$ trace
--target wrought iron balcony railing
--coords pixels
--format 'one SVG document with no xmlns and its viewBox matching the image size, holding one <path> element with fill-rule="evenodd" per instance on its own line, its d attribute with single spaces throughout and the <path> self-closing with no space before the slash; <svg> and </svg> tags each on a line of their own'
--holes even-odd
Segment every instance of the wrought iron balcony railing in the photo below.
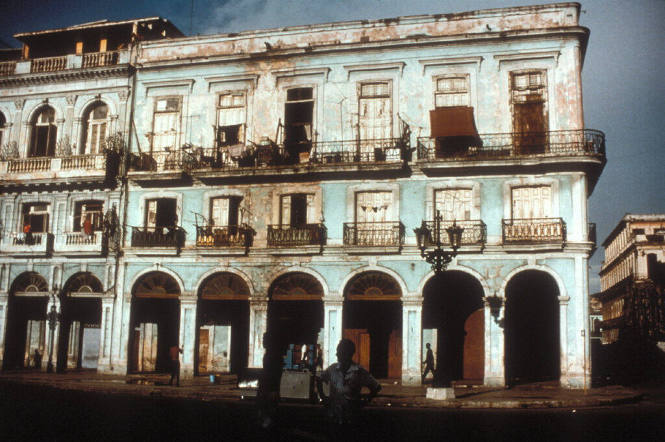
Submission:
<svg viewBox="0 0 665 442">
<path fill-rule="evenodd" d="M 387 138 L 385 139 L 375 139 L 328 141 L 319 141 L 312 143 L 312 149 L 309 160 L 310 162 L 319 163 L 364 163 L 387 162 L 399 162 L 405 158 L 406 144 L 401 138 Z"/>
<path fill-rule="evenodd" d="M 119 51 L 109 51 L 107 52 L 87 53 L 83 54 L 82 59 L 82 67 L 85 68 L 107 66 L 115 65 L 118 63 L 119 55 Z"/>
<path fill-rule="evenodd" d="M 188 170 L 192 160 L 189 154 L 181 149 L 174 149 L 154 151 L 147 153 L 132 154 L 130 158 L 130 169 L 134 171 L 144 171 L 159 172 Z"/>
<path fill-rule="evenodd" d="M 404 243 L 405 229 L 402 223 L 398 221 L 394 222 L 390 221 L 384 222 L 344 223 L 343 234 L 343 239 L 344 245 L 355 246 L 365 246 L 369 247 L 376 246 L 392 246 L 399 247 Z"/>
<path fill-rule="evenodd" d="M 276 225 L 269 225 L 267 232 L 267 242 L 269 247 L 294 247 L 318 245 L 321 246 L 325 245 L 327 238 L 327 230 L 324 224 L 307 224 L 300 226 Z"/>
<path fill-rule="evenodd" d="M 132 227 L 131 244 L 132 247 L 174 247 L 179 249 L 184 246 L 185 232 L 181 227 L 169 228 L 158 228 Z"/>
<path fill-rule="evenodd" d="M 463 228 L 461 240 L 461 245 L 482 245 L 486 243 L 487 231 L 486 224 L 481 220 L 459 220 L 454 222 L 459 226 Z M 450 240 L 446 229 L 453 225 L 453 221 L 444 220 L 440 222 L 440 227 L 439 231 L 440 239 L 442 245 L 450 245 Z M 425 246 L 430 247 L 435 245 L 434 237 L 435 225 L 435 221 L 426 221 L 425 224 L 430 235 L 425 238 Z"/>
<path fill-rule="evenodd" d="M 566 239 L 566 226 L 562 218 L 534 218 L 532 219 L 505 219 L 502 221 L 503 229 L 503 244 L 559 243 L 563 244 Z"/>
<path fill-rule="evenodd" d="M 539 156 L 568 156 L 572 155 L 587 156 L 603 156 L 605 152 L 605 136 L 603 132 L 595 130 L 585 129 L 581 130 L 554 131 L 535 133 L 510 133 L 480 134 L 476 142 L 470 141 L 462 145 L 456 142 L 452 145 L 447 144 L 446 140 L 429 137 L 418 137 L 417 156 L 419 160 L 473 160 L 500 159 Z"/>
<path fill-rule="evenodd" d="M 288 148 L 283 145 L 270 144 L 266 146 L 256 145 L 207 148 L 192 148 L 188 151 L 192 164 L 192 169 L 232 169 L 246 167 L 252 168 L 256 167 L 301 164 L 306 164 L 312 167 L 328 164 L 381 163 L 398 163 L 404 159 L 408 150 L 405 142 L 399 138 L 388 138 L 386 139 L 327 141 L 320 141 L 307 144 L 311 146 L 309 152 L 291 153 Z"/>
<path fill-rule="evenodd" d="M 196 243 L 197 247 L 207 247 L 211 248 L 220 247 L 242 247 L 247 248 L 252 246 L 255 231 L 246 224 L 233 226 L 196 226 Z"/>
</svg>

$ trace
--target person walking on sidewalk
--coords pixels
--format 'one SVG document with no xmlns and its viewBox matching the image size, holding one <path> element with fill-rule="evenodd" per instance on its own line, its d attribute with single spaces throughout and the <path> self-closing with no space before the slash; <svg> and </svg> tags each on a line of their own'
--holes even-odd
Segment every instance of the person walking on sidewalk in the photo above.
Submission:
<svg viewBox="0 0 665 442">
<path fill-rule="evenodd" d="M 433 352 L 431 348 L 430 343 L 426 343 L 426 358 L 424 362 L 422 363 L 426 366 L 422 375 L 422 382 L 424 383 L 425 380 L 428 373 L 430 372 L 434 373 L 434 361 Z"/>
<path fill-rule="evenodd" d="M 355 351 L 355 345 L 350 339 L 342 339 L 337 346 L 337 354 L 338 362 L 331 365 L 317 377 L 317 389 L 326 407 L 330 425 L 329 429 L 332 440 L 356 440 L 360 433 L 359 420 L 361 408 L 370 402 L 382 388 L 373 376 L 362 367 L 351 360 Z M 324 395 L 322 382 L 328 383 L 330 388 L 329 395 Z M 363 387 L 369 388 L 369 393 L 363 396 L 361 392 Z"/>
<path fill-rule="evenodd" d="M 173 385 L 174 378 L 176 381 L 176 386 L 179 387 L 180 375 L 180 358 L 179 354 L 183 352 L 183 351 L 178 345 L 174 345 L 169 348 L 170 368 L 171 377 L 168 385 Z"/>
</svg>

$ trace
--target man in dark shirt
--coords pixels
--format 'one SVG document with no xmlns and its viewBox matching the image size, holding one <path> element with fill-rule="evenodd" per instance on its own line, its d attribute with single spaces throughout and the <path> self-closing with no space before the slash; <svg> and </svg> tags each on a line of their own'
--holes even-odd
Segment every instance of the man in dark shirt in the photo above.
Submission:
<svg viewBox="0 0 665 442">
<path fill-rule="evenodd" d="M 431 348 L 430 343 L 426 343 L 427 352 L 426 353 L 426 358 L 424 362 L 422 363 L 425 365 L 425 369 L 422 375 L 422 382 L 424 382 L 428 373 L 430 372 L 434 373 L 434 360 L 433 353 Z"/>
<path fill-rule="evenodd" d="M 174 378 L 176 381 L 176 386 L 179 387 L 180 373 L 180 363 L 179 354 L 183 352 L 183 351 L 178 345 L 174 345 L 169 348 L 170 367 L 171 377 L 168 385 L 173 385 Z"/>
</svg>

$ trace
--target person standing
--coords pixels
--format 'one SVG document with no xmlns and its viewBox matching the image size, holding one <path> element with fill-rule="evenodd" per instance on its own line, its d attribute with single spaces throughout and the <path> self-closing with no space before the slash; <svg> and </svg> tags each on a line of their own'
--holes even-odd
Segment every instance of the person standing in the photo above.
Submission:
<svg viewBox="0 0 665 442">
<path fill-rule="evenodd" d="M 355 351 L 355 345 L 350 339 L 342 339 L 337 346 L 337 353 L 338 362 L 331 365 L 317 377 L 317 386 L 319 394 L 327 408 L 327 413 L 330 425 L 330 436 L 335 440 L 353 440 L 358 437 L 360 433 L 359 420 L 361 408 L 369 403 L 381 390 L 381 386 L 368 371 L 351 360 Z M 329 384 L 329 396 L 324 395 L 323 386 L 324 382 Z M 363 387 L 369 389 L 369 393 L 365 395 L 360 394 Z"/>
<path fill-rule="evenodd" d="M 173 385 L 174 378 L 176 381 L 176 386 L 179 387 L 180 375 L 180 358 L 179 354 L 183 352 L 183 351 L 178 345 L 174 345 L 169 348 L 170 367 L 171 377 L 168 385 Z"/>
<path fill-rule="evenodd" d="M 261 430 L 272 434 L 276 433 L 276 419 L 277 409 L 280 399 L 280 386 L 284 363 L 284 357 L 280 340 L 276 334 L 266 332 L 263 336 L 263 344 L 265 351 L 263 358 L 263 368 L 259 380 L 257 395 L 257 404 L 259 424 Z"/>
<path fill-rule="evenodd" d="M 433 352 L 431 348 L 430 343 L 426 343 L 426 357 L 423 363 L 425 366 L 424 371 L 422 375 L 423 384 L 426 378 L 427 374 L 431 372 L 434 373 L 434 359 Z"/>
</svg>

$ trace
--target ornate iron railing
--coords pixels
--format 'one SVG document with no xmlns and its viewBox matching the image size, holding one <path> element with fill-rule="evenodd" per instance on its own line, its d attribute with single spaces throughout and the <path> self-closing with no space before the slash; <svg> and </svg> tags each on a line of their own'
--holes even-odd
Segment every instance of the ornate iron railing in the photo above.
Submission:
<svg viewBox="0 0 665 442">
<path fill-rule="evenodd" d="M 17 61 L 6 61 L 4 62 L 0 62 L 0 76 L 7 76 L 12 75 L 15 73 Z"/>
<path fill-rule="evenodd" d="M 106 52 L 88 53 L 82 55 L 82 68 L 97 67 L 114 65 L 118 63 L 119 53 L 118 51 L 110 51 Z"/>
<path fill-rule="evenodd" d="M 165 228 L 156 228 L 132 227 L 131 244 L 132 247 L 175 247 L 179 249 L 183 247 L 184 243 L 185 233 L 181 227 L 177 227 L 169 229 Z"/>
<path fill-rule="evenodd" d="M 313 245 L 317 245 L 321 246 L 325 245 L 327 237 L 327 230 L 324 224 L 308 224 L 300 226 L 276 225 L 269 225 L 267 232 L 267 242 L 269 247 L 295 247 Z"/>
<path fill-rule="evenodd" d="M 461 240 L 461 245 L 480 245 L 485 244 L 486 240 L 487 232 L 486 224 L 481 220 L 460 220 L 454 222 L 459 226 L 463 228 Z M 439 231 L 440 239 L 442 245 L 450 245 L 450 240 L 446 229 L 453 225 L 453 221 L 444 220 L 440 222 L 440 227 Z M 435 246 L 434 236 L 435 226 L 435 221 L 426 221 L 425 224 L 430 235 L 425 238 L 425 245 L 428 247 Z"/>
<path fill-rule="evenodd" d="M 38 58 L 31 60 L 31 73 L 51 72 L 58 71 L 66 69 L 67 65 L 67 56 L 59 56 L 57 57 Z"/>
<path fill-rule="evenodd" d="M 535 218 L 531 219 L 505 219 L 502 221 L 503 227 L 503 243 L 521 243 L 525 244 L 536 243 L 564 243 L 566 239 L 566 226 L 562 218 Z"/>
<path fill-rule="evenodd" d="M 405 229 L 401 222 L 394 222 L 388 221 L 386 222 L 344 223 L 343 234 L 343 239 L 344 245 L 357 246 L 401 246 L 404 242 Z"/>
<path fill-rule="evenodd" d="M 154 151 L 147 153 L 132 154 L 130 161 L 130 168 L 135 171 L 151 171 L 156 172 L 173 171 L 188 170 L 192 164 L 192 159 L 189 153 L 179 149 L 174 149 L 170 150 Z"/>
<path fill-rule="evenodd" d="M 333 141 L 319 141 L 312 143 L 312 149 L 310 155 L 309 161 L 315 163 L 363 163 L 386 162 L 399 162 L 405 158 L 406 144 L 401 138 L 387 138 L 385 139 L 345 140 Z"/>
<path fill-rule="evenodd" d="M 244 224 L 235 226 L 196 226 L 196 243 L 197 247 L 208 247 L 212 248 L 217 247 L 250 247 L 253 243 L 253 239 L 255 232 L 252 228 Z"/>
<path fill-rule="evenodd" d="M 508 133 L 480 134 L 478 139 L 474 142 L 469 139 L 466 146 L 457 144 L 454 149 L 446 149 L 446 141 L 430 137 L 419 137 L 417 145 L 417 159 L 422 160 L 435 160 L 439 159 L 452 160 L 458 159 L 471 160 L 540 156 L 567 156 L 571 155 L 592 156 L 605 154 L 605 135 L 601 131 L 586 129 L 580 130 L 554 131 L 538 133 Z"/>
</svg>

